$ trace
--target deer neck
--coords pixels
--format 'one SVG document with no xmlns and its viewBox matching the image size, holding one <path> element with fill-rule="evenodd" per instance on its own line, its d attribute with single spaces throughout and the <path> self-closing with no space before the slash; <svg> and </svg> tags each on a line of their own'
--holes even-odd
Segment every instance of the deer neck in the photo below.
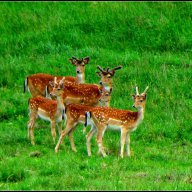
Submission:
<svg viewBox="0 0 192 192">
<path fill-rule="evenodd" d="M 109 85 L 105 85 L 103 86 L 105 90 L 109 92 L 112 87 Z"/>
<path fill-rule="evenodd" d="M 137 125 L 141 123 L 144 118 L 144 115 L 145 107 L 141 107 L 140 109 L 139 107 L 137 114 L 138 112 Z"/>
<path fill-rule="evenodd" d="M 110 101 L 104 101 L 106 100 L 102 101 L 99 103 L 99 106 L 110 107 Z"/>
<path fill-rule="evenodd" d="M 80 83 L 85 83 L 85 74 L 83 73 L 79 74 L 77 74 L 77 82 Z"/>
<path fill-rule="evenodd" d="M 61 110 L 65 109 L 64 102 L 63 101 L 63 97 L 62 96 L 58 96 L 56 100 L 57 100 L 57 110 Z"/>
</svg>

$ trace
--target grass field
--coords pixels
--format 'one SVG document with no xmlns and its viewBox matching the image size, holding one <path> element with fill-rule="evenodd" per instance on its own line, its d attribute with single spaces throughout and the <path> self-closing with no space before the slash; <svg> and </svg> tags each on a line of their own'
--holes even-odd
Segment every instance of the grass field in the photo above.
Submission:
<svg viewBox="0 0 192 192">
<path fill-rule="evenodd" d="M 96 2 L 0 2 L 0 11 L 0 110 L 0 190 L 192 190 L 192 94 L 191 87 L 192 65 L 192 2 Z M 105 159 L 97 155 L 98 148 L 94 138 L 92 142 L 92 157 L 87 156 L 85 136 L 82 132 L 83 125 L 79 125 L 75 133 L 74 137 L 77 148 L 77 153 L 72 152 L 68 137 L 64 139 L 58 154 L 55 154 L 51 136 L 49 123 L 39 119 L 35 134 L 36 145 L 32 146 L 27 136 L 28 104 L 29 93 L 23 93 L 23 82 L 27 75 L 41 72 L 50 74 L 75 76 L 75 70 L 68 60 L 73 56 L 80 57 L 90 56 L 90 63 L 86 67 L 86 74 L 85 78 L 87 83 L 99 83 L 99 78 L 96 74 L 96 66 L 107 67 L 114 67 L 122 64 L 122 69 L 117 71 L 114 78 L 114 86 L 111 105 L 116 108 L 136 110 L 132 108 L 133 103 L 130 94 L 135 93 L 136 84 L 142 92 L 148 84 L 149 88 L 144 121 L 131 136 L 131 157 L 119 158 L 120 142 L 120 132 L 105 131 L 104 143 L 110 152 Z M 34 157 L 29 155 L 35 151 L 40 152 L 40 156 Z"/>
</svg>

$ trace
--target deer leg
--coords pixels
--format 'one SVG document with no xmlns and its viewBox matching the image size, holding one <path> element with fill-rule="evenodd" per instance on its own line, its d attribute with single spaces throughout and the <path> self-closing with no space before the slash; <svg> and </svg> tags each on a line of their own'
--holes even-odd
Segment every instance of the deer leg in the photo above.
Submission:
<svg viewBox="0 0 192 192">
<path fill-rule="evenodd" d="M 98 128 L 97 137 L 97 142 L 99 149 L 98 154 L 100 154 L 104 157 L 106 157 L 107 156 L 104 150 L 103 144 L 102 144 L 104 132 L 105 132 L 105 129 L 101 128 L 99 130 Z"/>
<path fill-rule="evenodd" d="M 30 139 L 31 137 L 31 144 L 34 145 L 35 145 L 34 138 L 34 126 L 36 118 L 36 112 L 38 111 L 31 111 L 30 114 L 30 119 L 28 123 L 28 138 Z"/>
<path fill-rule="evenodd" d="M 31 137 L 31 144 L 34 145 L 35 145 L 34 138 L 34 126 L 35 120 L 30 120 L 28 127 L 28 135 L 30 139 Z"/>
<path fill-rule="evenodd" d="M 62 121 L 58 123 L 59 129 L 59 135 L 61 135 L 62 131 Z"/>
<path fill-rule="evenodd" d="M 53 120 L 51 120 L 51 132 L 53 139 L 54 144 L 55 144 L 56 134 L 55 125 L 55 121 Z"/>
<path fill-rule="evenodd" d="M 130 133 L 127 133 L 126 140 L 126 155 L 129 156 L 131 155 L 130 150 Z"/>
<path fill-rule="evenodd" d="M 124 146 L 126 138 L 127 132 L 123 130 L 121 130 L 121 146 L 120 155 L 123 159 L 124 151 Z"/>
<path fill-rule="evenodd" d="M 91 142 L 90 144 L 91 139 L 96 132 L 97 131 L 94 125 L 93 127 L 92 125 L 91 129 L 86 136 L 87 143 L 86 141 L 87 148 L 88 156 L 91 156 Z"/>
<path fill-rule="evenodd" d="M 60 145 L 64 136 L 66 135 L 66 131 L 62 131 L 62 134 L 61 132 L 59 140 L 55 148 L 55 153 L 57 153 Z"/>
<path fill-rule="evenodd" d="M 65 135 L 69 133 L 69 132 L 72 128 L 73 126 L 73 122 L 69 122 L 69 120 L 67 120 L 66 124 L 66 128 L 61 132 L 59 140 L 55 148 L 55 152 L 57 153 L 60 145 L 63 139 L 64 136 L 65 138 Z"/>
<path fill-rule="evenodd" d="M 68 133 L 68 134 L 70 141 L 72 150 L 75 152 L 77 152 L 76 147 L 74 143 L 73 136 L 73 134 L 75 130 L 76 126 Z"/>
</svg>

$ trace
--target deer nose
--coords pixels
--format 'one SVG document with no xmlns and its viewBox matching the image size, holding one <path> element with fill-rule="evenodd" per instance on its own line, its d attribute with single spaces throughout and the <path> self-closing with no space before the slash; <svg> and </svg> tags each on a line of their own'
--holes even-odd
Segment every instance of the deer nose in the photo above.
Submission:
<svg viewBox="0 0 192 192">
<path fill-rule="evenodd" d="M 99 82 L 101 86 L 103 83 L 102 81 Z"/>
<path fill-rule="evenodd" d="M 134 108 L 135 108 L 135 105 L 131 106 Z"/>
<path fill-rule="evenodd" d="M 50 93 L 51 98 L 52 97 L 52 93 Z"/>
<path fill-rule="evenodd" d="M 78 75 L 80 72 L 78 69 L 77 71 Z"/>
</svg>

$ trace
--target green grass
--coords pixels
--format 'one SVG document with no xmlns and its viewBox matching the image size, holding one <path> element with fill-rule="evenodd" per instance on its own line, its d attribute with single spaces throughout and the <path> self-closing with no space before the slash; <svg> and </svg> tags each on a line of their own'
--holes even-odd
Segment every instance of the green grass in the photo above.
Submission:
<svg viewBox="0 0 192 192">
<path fill-rule="evenodd" d="M 191 123 L 192 119 L 191 75 L 192 69 L 192 2 L 186 2 L 1 2 L 0 7 L 0 96 L 1 100 L 0 107 L 0 190 L 192 190 L 192 139 L 191 135 L 192 129 Z M 68 137 L 64 139 L 58 154 L 53 153 L 55 146 L 52 142 L 51 132 L 49 123 L 39 120 L 35 133 L 36 146 L 32 146 L 27 138 L 28 104 L 29 93 L 23 94 L 23 82 L 27 75 L 41 72 L 50 74 L 75 76 L 75 71 L 69 60 L 72 56 L 81 57 L 90 56 L 90 63 L 86 67 L 86 83 L 99 83 L 99 78 L 96 74 L 96 66 L 107 67 L 114 67 L 122 64 L 122 69 L 117 71 L 114 78 L 114 85 L 111 106 L 124 109 L 132 109 L 133 102 L 130 95 L 135 92 L 135 86 L 139 85 L 139 90 L 143 91 L 148 84 L 149 88 L 144 121 L 131 136 L 131 147 L 132 157 L 123 159 L 119 158 L 120 142 L 120 132 L 105 131 L 104 143 L 110 153 L 105 159 L 97 155 L 98 148 L 94 138 L 92 142 L 92 157 L 87 156 L 85 136 L 82 132 L 83 125 L 78 126 L 74 136 L 77 149 L 77 153 L 72 152 Z M 40 156 L 34 157 L 29 155 L 35 151 L 40 152 Z"/>
</svg>

